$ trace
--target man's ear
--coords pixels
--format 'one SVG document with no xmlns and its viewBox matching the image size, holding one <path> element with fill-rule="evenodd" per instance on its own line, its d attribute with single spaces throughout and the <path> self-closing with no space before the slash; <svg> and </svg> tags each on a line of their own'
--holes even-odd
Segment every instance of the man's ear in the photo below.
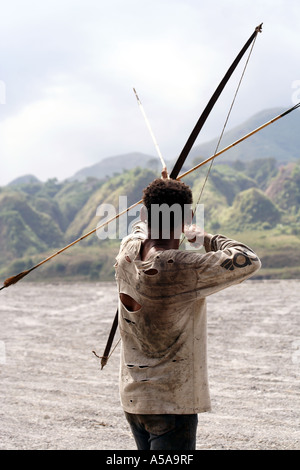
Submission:
<svg viewBox="0 0 300 470">
<path fill-rule="evenodd" d="M 140 211 L 140 217 L 142 222 L 147 222 L 148 212 L 147 213 L 147 209 L 143 204 Z"/>
</svg>

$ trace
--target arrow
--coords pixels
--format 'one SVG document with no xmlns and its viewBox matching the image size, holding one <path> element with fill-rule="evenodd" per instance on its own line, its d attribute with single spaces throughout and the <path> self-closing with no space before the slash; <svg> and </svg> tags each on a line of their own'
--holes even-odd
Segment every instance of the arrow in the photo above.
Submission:
<svg viewBox="0 0 300 470">
<path fill-rule="evenodd" d="M 136 88 L 133 88 L 137 101 L 141 111 L 144 118 L 149 131 L 153 141 L 159 157 L 161 161 L 163 169 L 164 168 L 166 168 L 166 164 L 161 153 L 160 149 L 158 145 L 155 137 L 151 128 L 150 124 L 148 120 L 141 102 L 139 98 L 135 89 Z"/>
<path fill-rule="evenodd" d="M 24 277 L 31 272 L 53 258 L 69 248 L 107 225 L 143 202 L 141 198 L 141 200 L 135 203 L 118 214 L 84 235 L 58 251 L 29 269 L 9 278 L 4 281 L 4 285 L 0 289 L 1 290 L 15 284 Z M 279 120 L 298 108 L 300 108 L 300 101 L 299 103 L 290 108 L 281 114 L 275 117 L 264 124 L 255 129 L 218 152 L 177 177 L 176 179 L 180 180 L 189 174 L 193 172 L 213 159 L 219 156 L 263 129 Z"/>
</svg>

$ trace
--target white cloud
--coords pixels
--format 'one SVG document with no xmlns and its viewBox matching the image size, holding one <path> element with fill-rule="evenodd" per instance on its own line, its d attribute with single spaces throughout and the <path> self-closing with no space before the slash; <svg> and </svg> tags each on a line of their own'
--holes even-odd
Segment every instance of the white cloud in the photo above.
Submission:
<svg viewBox="0 0 300 470">
<path fill-rule="evenodd" d="M 72 168 L 84 163 L 84 154 L 92 149 L 89 137 L 94 136 L 92 148 L 96 147 L 97 141 L 101 135 L 105 136 L 105 121 L 98 107 L 92 104 L 81 106 L 77 100 L 68 96 L 68 91 L 61 87 L 48 90 L 50 97 L 35 102 L 23 108 L 20 113 L 5 120 L 1 127 L 1 140 L 0 144 L 1 154 L 6 156 L 9 160 L 5 166 L 4 173 L 8 179 L 20 174 L 31 173 L 42 179 L 58 176 L 63 177 L 70 176 L 73 172 Z"/>
<path fill-rule="evenodd" d="M 167 160 L 178 155 L 201 112 L 230 64 L 257 24 L 264 21 L 263 34 L 259 36 L 230 121 L 230 126 L 238 124 L 263 108 L 290 105 L 293 96 L 292 83 L 300 79 L 298 70 L 299 44 L 298 22 L 300 6 L 298 1 L 261 0 L 220 0 L 210 3 L 194 0 L 96 0 L 46 0 L 42 2 L 13 0 L 2 5 L 0 23 L 0 78 L 6 89 L 6 104 L 0 106 L 0 152 L 3 163 L 0 178 L 0 185 L 6 184 L 12 179 L 26 173 L 32 173 L 43 179 L 56 176 L 61 179 L 107 156 L 136 151 L 155 154 L 155 149 L 135 100 L 132 87 L 136 87 L 162 152 Z M 200 137 L 202 141 L 219 134 L 239 78 L 240 67 L 219 100 Z"/>
</svg>

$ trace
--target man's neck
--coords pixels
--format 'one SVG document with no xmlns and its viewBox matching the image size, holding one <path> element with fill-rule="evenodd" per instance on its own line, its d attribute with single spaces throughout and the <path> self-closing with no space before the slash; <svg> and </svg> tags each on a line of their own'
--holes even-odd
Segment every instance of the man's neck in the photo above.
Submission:
<svg viewBox="0 0 300 470">
<path fill-rule="evenodd" d="M 167 239 L 151 239 L 151 238 L 148 233 L 148 237 L 145 241 L 149 248 L 156 247 L 154 248 L 163 250 L 174 249 L 178 249 L 179 247 L 180 240 L 178 239 L 173 238 Z"/>
<path fill-rule="evenodd" d="M 168 239 L 151 239 L 150 233 L 148 233 L 148 238 L 145 239 L 142 244 L 141 251 L 141 258 L 143 261 L 148 259 L 152 252 L 159 251 L 163 251 L 173 249 L 179 249 L 179 246 L 180 240 L 175 238 L 171 237 Z"/>
</svg>

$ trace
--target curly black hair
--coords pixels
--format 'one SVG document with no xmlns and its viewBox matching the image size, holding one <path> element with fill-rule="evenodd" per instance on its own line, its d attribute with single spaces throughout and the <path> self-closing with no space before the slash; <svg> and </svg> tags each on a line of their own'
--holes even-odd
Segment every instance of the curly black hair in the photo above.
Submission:
<svg viewBox="0 0 300 470">
<path fill-rule="evenodd" d="M 160 205 L 165 204 L 170 207 L 175 205 L 179 205 L 181 209 L 182 221 L 184 223 L 185 206 L 191 206 L 193 200 L 191 188 L 184 183 L 180 181 L 172 179 L 164 179 L 158 178 L 149 184 L 143 191 L 143 203 L 147 210 L 148 214 L 148 225 L 151 226 L 151 205 Z M 171 220 L 171 224 L 175 223 Z"/>
</svg>

